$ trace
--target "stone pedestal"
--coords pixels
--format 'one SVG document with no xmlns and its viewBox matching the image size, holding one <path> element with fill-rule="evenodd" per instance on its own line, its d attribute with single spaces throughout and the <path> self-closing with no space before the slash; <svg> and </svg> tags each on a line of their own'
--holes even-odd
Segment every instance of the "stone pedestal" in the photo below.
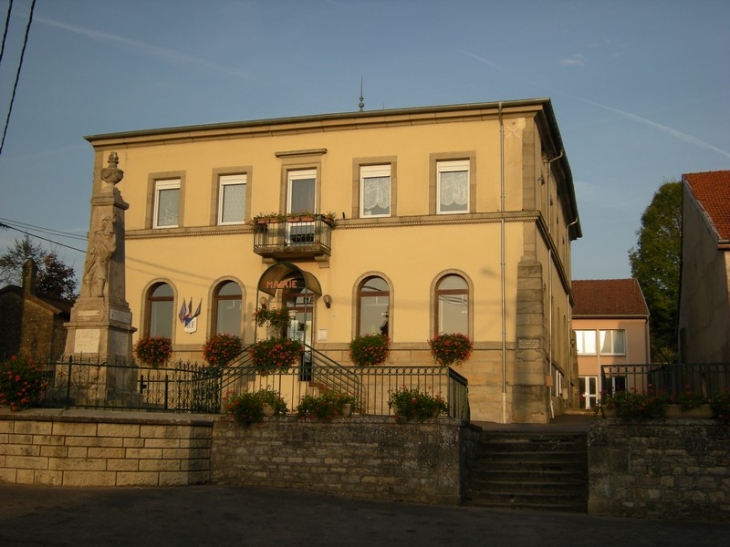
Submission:
<svg viewBox="0 0 730 547">
<path fill-rule="evenodd" d="M 94 182 L 94 194 L 91 201 L 91 217 L 88 243 L 80 296 L 72 309 L 70 320 L 66 325 L 67 331 L 65 354 L 77 361 L 103 363 L 125 366 L 132 366 L 132 335 L 136 330 L 132 325 L 132 315 L 125 297 L 125 264 L 124 215 L 129 206 L 122 198 L 115 184 L 122 180 L 124 171 L 117 169 L 118 159 L 115 152 L 109 155 L 109 166 L 98 171 L 100 176 Z M 103 373 L 97 373 L 93 385 L 89 386 L 89 397 L 95 399 L 118 397 L 118 391 L 128 391 L 127 381 L 122 387 L 114 378 L 117 374 L 105 369 Z"/>
</svg>

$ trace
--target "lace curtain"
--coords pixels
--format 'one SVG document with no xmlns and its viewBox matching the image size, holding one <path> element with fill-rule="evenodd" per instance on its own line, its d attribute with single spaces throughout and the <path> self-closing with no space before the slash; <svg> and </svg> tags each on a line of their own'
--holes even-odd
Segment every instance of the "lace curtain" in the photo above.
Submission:
<svg viewBox="0 0 730 547">
<path fill-rule="evenodd" d="M 363 187 L 363 208 L 365 212 L 371 211 L 376 208 L 389 211 L 390 205 L 390 177 L 373 177 L 365 179 Z"/>
<path fill-rule="evenodd" d="M 466 206 L 468 201 L 468 182 L 467 171 L 449 171 L 440 173 L 440 200 L 441 206 L 451 206 L 455 204 L 459 206 Z"/>
</svg>

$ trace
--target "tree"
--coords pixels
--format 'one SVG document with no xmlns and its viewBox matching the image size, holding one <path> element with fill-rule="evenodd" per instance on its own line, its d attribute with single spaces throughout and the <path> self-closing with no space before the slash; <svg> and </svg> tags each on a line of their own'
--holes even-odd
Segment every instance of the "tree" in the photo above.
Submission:
<svg viewBox="0 0 730 547">
<path fill-rule="evenodd" d="M 38 267 L 38 276 L 36 282 L 36 289 L 39 294 L 73 301 L 76 297 L 75 293 L 77 282 L 73 268 L 66 266 L 58 257 L 54 251 L 47 251 L 39 244 L 34 243 L 27 234 L 22 240 L 15 240 L 13 247 L 0 257 L 0 285 L 10 284 L 22 285 L 22 277 L 23 265 L 31 258 Z"/>
<path fill-rule="evenodd" d="M 682 194 L 683 188 L 681 182 L 666 182 L 655 193 L 651 202 L 642 215 L 640 228 L 637 232 L 638 239 L 637 246 L 629 251 L 629 256 L 633 277 L 637 279 L 641 287 L 650 312 L 651 346 L 652 362 L 673 362 L 677 356 L 677 333 L 679 297 L 682 226 Z"/>
</svg>

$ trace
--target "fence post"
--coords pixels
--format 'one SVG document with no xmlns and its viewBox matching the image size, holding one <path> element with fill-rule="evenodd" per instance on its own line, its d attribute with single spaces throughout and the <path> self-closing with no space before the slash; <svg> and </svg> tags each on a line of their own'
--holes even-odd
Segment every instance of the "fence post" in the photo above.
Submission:
<svg viewBox="0 0 730 547">
<path fill-rule="evenodd" d="M 67 384 L 66 389 L 65 408 L 67 411 L 70 407 L 70 392 L 71 388 L 72 370 L 73 356 L 69 356 L 68 369 Z"/>
</svg>

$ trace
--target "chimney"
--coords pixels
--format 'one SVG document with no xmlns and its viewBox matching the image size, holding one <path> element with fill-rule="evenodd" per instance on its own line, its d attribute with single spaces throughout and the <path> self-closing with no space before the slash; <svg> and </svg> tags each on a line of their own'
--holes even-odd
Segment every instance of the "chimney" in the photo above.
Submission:
<svg viewBox="0 0 730 547">
<path fill-rule="evenodd" d="M 27 295 L 35 296 L 36 292 L 36 285 L 38 268 L 33 259 L 28 259 L 23 266 L 23 277 L 22 286 L 24 294 Z"/>
</svg>

